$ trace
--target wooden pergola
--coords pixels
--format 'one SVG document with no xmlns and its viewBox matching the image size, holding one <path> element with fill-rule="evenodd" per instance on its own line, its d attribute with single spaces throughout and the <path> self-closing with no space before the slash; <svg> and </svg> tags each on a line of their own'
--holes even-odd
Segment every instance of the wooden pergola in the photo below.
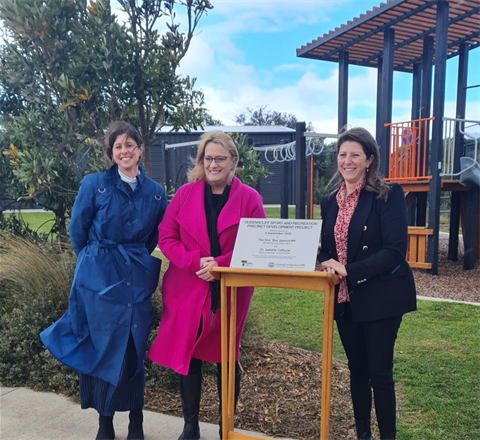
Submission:
<svg viewBox="0 0 480 440">
<path fill-rule="evenodd" d="M 430 164 L 438 164 L 442 159 L 443 124 L 445 95 L 446 63 L 451 57 L 459 56 L 456 118 L 465 120 L 467 84 L 468 52 L 480 46 L 480 0 L 390 0 L 303 46 L 296 51 L 298 57 L 335 62 L 339 64 L 338 109 L 338 126 L 339 132 L 347 123 L 348 93 L 348 65 L 372 67 L 378 70 L 377 83 L 376 137 L 381 153 L 381 172 L 388 177 L 389 157 L 390 127 L 385 125 L 392 122 L 393 71 L 411 72 L 413 76 L 412 99 L 412 120 L 434 118 L 432 122 L 432 136 L 429 153 L 427 141 L 424 146 Z M 435 166 L 430 166 L 431 179 L 427 191 L 419 191 L 416 200 L 416 211 L 412 215 L 412 222 L 418 226 L 426 226 L 428 197 L 428 227 L 434 231 L 428 239 L 427 259 L 432 262 L 432 274 L 438 274 L 438 262 L 441 182 L 440 170 Z M 477 232 L 478 188 L 468 192 L 467 205 L 471 214 L 466 216 L 465 230 L 470 237 L 466 245 L 465 269 L 474 267 L 475 251 L 471 252 L 471 245 L 475 248 Z M 449 259 L 456 259 L 458 252 L 458 234 L 460 219 L 460 194 L 452 192 Z M 460 147 L 455 149 L 455 169 L 459 172 L 462 140 L 459 133 L 456 142 Z"/>
</svg>

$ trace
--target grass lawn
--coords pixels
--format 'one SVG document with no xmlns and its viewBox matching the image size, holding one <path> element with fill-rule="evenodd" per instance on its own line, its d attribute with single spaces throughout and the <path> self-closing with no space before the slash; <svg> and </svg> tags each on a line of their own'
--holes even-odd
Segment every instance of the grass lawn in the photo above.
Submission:
<svg viewBox="0 0 480 440">
<path fill-rule="evenodd" d="M 15 214 L 18 215 L 27 223 L 32 230 L 41 233 L 48 233 L 53 225 L 53 223 L 55 216 L 53 212 L 49 211 L 27 212 L 20 212 Z"/>
<path fill-rule="evenodd" d="M 398 407 L 399 411 L 398 438 L 404 440 L 433 440 L 480 439 L 480 307 L 461 304 L 427 301 L 418 301 L 418 312 L 406 314 L 400 329 L 395 351 L 394 370 L 397 385 Z M 267 339 L 273 339 L 310 350 L 321 351 L 323 297 L 321 293 L 278 289 L 256 288 L 247 324 L 248 332 L 259 334 Z M 44 223 L 54 218 L 51 212 L 21 213 L 32 229 L 48 230 L 51 223 Z M 333 352 L 335 358 L 345 360 L 345 356 L 335 328 Z M 279 218 L 280 208 L 267 208 L 267 217 Z M 294 208 L 290 208 L 290 218 L 294 218 Z M 314 218 L 320 218 L 317 211 Z M 168 266 L 163 264 L 162 272 Z"/>
<path fill-rule="evenodd" d="M 54 216 L 53 212 L 48 211 L 28 212 L 21 212 L 16 215 L 20 215 L 32 230 L 39 232 L 49 232 L 53 224 Z M 268 207 L 265 209 L 268 218 L 280 218 L 280 207 Z M 314 205 L 314 219 L 320 219 L 320 209 L 318 205 Z M 289 218 L 294 219 L 295 217 L 295 207 L 289 207 Z"/>
<path fill-rule="evenodd" d="M 280 207 L 272 207 L 266 206 L 268 207 L 265 207 L 267 218 L 280 218 Z M 314 212 L 314 219 L 320 219 L 320 206 L 318 205 L 314 205 L 313 214 Z M 289 218 L 291 219 L 295 219 L 295 207 L 289 207 L 288 211 L 289 213 Z M 307 210 L 305 210 L 306 214 Z"/>
<path fill-rule="evenodd" d="M 419 301 L 417 312 L 405 315 L 396 344 L 394 372 L 397 384 L 398 407 L 399 411 L 398 438 L 415 440 L 460 439 L 480 439 L 480 352 L 479 337 L 480 307 L 468 305 L 428 301 Z M 273 339 L 310 350 L 321 351 L 323 294 L 308 292 L 277 289 L 257 288 L 253 298 L 250 315 L 250 331 L 257 333 L 268 339 Z M 337 332 L 335 328 L 334 336 L 333 357 L 346 360 Z"/>
</svg>

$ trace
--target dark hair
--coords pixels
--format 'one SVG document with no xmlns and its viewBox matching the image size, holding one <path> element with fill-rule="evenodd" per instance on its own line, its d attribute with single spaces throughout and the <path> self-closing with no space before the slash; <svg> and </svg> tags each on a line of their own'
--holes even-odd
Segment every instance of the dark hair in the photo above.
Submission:
<svg viewBox="0 0 480 440">
<path fill-rule="evenodd" d="M 123 121 L 115 121 L 109 124 L 106 139 L 105 148 L 107 157 L 111 160 L 113 160 L 112 150 L 115 142 L 118 136 L 126 134 L 127 138 L 131 138 L 137 145 L 139 147 L 143 144 L 142 139 L 140 135 L 136 129 L 130 123 Z"/>
<path fill-rule="evenodd" d="M 367 158 L 373 157 L 373 160 L 367 169 L 365 179 L 365 184 L 364 188 L 368 191 L 378 194 L 377 198 L 381 198 L 387 200 L 390 188 L 384 180 L 379 170 L 380 164 L 380 157 L 378 145 L 376 141 L 370 133 L 365 129 L 360 127 L 356 127 L 347 130 L 341 133 L 337 141 L 336 154 L 338 156 L 341 145 L 348 141 L 356 142 L 360 144 Z M 340 185 L 343 181 L 343 178 L 337 170 L 333 179 L 339 179 Z"/>
</svg>

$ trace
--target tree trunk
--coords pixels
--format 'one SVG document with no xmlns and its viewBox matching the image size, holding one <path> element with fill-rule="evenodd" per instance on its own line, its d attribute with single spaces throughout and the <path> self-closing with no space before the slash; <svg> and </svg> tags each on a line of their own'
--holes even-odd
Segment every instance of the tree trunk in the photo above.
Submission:
<svg viewBox="0 0 480 440">
<path fill-rule="evenodd" d="M 68 236 L 66 225 L 66 218 L 65 214 L 66 210 L 66 207 L 64 203 L 59 203 L 55 209 L 54 212 L 56 217 L 55 220 L 55 226 L 60 236 L 63 237 Z"/>
<path fill-rule="evenodd" d="M 144 138 L 144 145 L 143 162 L 143 166 L 145 169 L 149 178 L 151 177 L 151 171 L 150 150 L 150 139 L 146 138 L 145 140 Z"/>
</svg>

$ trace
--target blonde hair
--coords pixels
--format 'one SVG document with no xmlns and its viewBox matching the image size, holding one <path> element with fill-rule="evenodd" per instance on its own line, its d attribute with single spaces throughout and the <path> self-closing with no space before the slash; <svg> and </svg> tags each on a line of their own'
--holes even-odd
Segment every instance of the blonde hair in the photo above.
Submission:
<svg viewBox="0 0 480 440">
<path fill-rule="evenodd" d="M 215 143 L 224 147 L 231 157 L 234 163 L 233 169 L 228 183 L 230 184 L 233 178 L 238 161 L 238 151 L 233 141 L 229 135 L 219 130 L 217 131 L 212 131 L 204 133 L 200 138 L 197 155 L 195 160 L 192 160 L 193 166 L 187 173 L 189 182 L 195 182 L 203 179 L 206 177 L 204 165 L 204 161 L 205 149 L 208 143 Z"/>
</svg>

